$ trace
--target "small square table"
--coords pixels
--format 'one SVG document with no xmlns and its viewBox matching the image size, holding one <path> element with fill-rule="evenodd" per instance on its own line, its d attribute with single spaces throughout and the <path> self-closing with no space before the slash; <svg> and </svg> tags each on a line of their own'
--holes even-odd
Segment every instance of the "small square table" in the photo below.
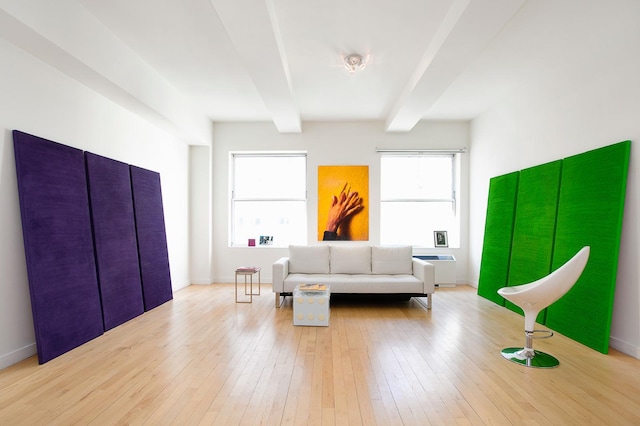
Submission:
<svg viewBox="0 0 640 426">
<path fill-rule="evenodd" d="M 261 282 L 260 273 L 261 267 L 255 266 L 249 267 L 240 267 L 235 270 L 235 299 L 236 303 L 252 303 L 252 299 L 253 295 L 260 295 L 260 288 Z M 238 300 L 238 276 L 244 276 L 244 294 L 250 296 L 248 301 L 244 301 Z M 257 273 L 258 275 L 258 292 L 256 293 L 253 292 L 253 275 Z M 251 291 L 247 292 L 247 275 L 250 279 L 250 290 Z"/>
<path fill-rule="evenodd" d="M 295 287 L 293 294 L 293 325 L 310 326 L 328 326 L 330 313 L 330 289 L 328 285 L 320 285 L 320 284 L 306 285 L 302 284 Z"/>
</svg>

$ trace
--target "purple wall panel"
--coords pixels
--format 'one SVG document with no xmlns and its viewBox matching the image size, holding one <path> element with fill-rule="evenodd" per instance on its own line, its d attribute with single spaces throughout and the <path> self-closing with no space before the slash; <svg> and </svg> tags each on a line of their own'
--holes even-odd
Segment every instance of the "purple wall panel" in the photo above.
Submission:
<svg viewBox="0 0 640 426">
<path fill-rule="evenodd" d="M 105 330 L 109 330 L 143 313 L 144 309 L 137 245 L 129 165 L 121 162 L 85 152 L 91 211 L 99 286 L 102 303 L 102 312 Z"/>
<path fill-rule="evenodd" d="M 161 189 L 160 175 L 155 172 L 130 165 L 139 254 L 145 311 L 150 310 L 172 299 L 172 292 L 166 236 Z"/>
<path fill-rule="evenodd" d="M 83 151 L 14 130 L 13 135 L 26 262 L 39 363 L 44 363 L 102 334 L 103 328 L 100 299 L 95 264 Z"/>
</svg>

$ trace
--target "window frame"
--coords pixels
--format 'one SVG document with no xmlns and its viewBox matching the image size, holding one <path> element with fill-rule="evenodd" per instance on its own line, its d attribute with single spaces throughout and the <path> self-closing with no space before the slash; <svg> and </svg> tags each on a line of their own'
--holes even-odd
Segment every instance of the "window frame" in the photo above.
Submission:
<svg viewBox="0 0 640 426">
<path fill-rule="evenodd" d="M 235 215 L 236 202 L 302 202 L 304 205 L 305 216 L 304 221 L 305 225 L 308 220 L 307 208 L 308 198 L 308 190 L 306 186 L 308 165 L 308 153 L 305 151 L 229 151 L 229 213 L 228 236 L 228 247 L 248 247 L 248 242 L 235 241 L 236 230 Z M 243 158 L 252 157 L 264 158 L 273 157 L 303 157 L 304 167 L 303 177 L 305 182 L 304 189 L 304 195 L 302 198 L 294 197 L 236 197 L 237 184 L 236 181 L 236 158 Z M 283 247 L 288 246 L 289 242 L 284 243 L 276 241 L 273 246 L 262 246 L 265 247 Z M 307 238 L 307 226 L 305 226 L 304 233 L 305 245 Z M 260 236 L 256 236 L 256 247 L 258 247 L 257 241 Z"/>
<path fill-rule="evenodd" d="M 449 238 L 450 242 L 455 241 L 455 245 L 449 247 L 454 248 L 458 247 L 461 228 L 459 202 L 460 175 L 461 171 L 460 166 L 460 155 L 466 151 L 463 149 L 456 149 L 454 150 L 415 150 L 378 150 L 380 157 L 380 232 L 381 244 L 393 244 L 393 242 L 386 241 L 382 241 L 383 231 L 383 208 L 386 203 L 451 203 L 452 218 L 456 223 L 456 229 L 448 229 Z M 382 164 L 384 157 L 450 157 L 451 165 L 451 177 L 450 198 L 411 197 L 383 197 L 383 181 L 384 177 Z M 416 248 L 436 248 L 434 244 L 417 244 L 413 241 L 411 245 Z M 433 241 L 425 236 L 424 241 Z"/>
</svg>

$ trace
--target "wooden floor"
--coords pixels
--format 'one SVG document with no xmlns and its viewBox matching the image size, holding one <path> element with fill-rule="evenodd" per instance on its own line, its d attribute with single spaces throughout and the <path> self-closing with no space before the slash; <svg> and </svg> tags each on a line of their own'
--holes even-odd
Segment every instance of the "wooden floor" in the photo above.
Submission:
<svg viewBox="0 0 640 426">
<path fill-rule="evenodd" d="M 292 327 L 292 298 L 287 298 L 281 309 L 276 309 L 270 286 L 264 286 L 252 304 L 235 304 L 233 285 L 192 286 L 175 293 L 174 300 L 127 323 L 82 346 L 39 367 L 34 357 L 0 372 L 0 425 L 218 424 L 223 425 L 427 425 L 431 424 L 628 425 L 640 425 L 640 361 L 613 351 L 605 356 L 557 334 L 552 339 L 535 341 L 538 349 L 549 351 L 561 360 L 559 368 L 547 370 L 528 369 L 501 359 L 500 348 L 523 343 L 523 317 L 476 296 L 475 289 L 465 286 L 437 289 L 430 312 L 415 300 L 384 303 L 331 300 L 330 327 Z"/>
</svg>

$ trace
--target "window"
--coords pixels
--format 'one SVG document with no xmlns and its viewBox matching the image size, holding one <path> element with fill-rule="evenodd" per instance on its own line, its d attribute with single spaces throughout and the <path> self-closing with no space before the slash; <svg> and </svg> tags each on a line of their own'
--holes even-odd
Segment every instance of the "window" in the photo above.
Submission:
<svg viewBox="0 0 640 426">
<path fill-rule="evenodd" d="M 434 231 L 447 231 L 450 247 L 457 247 L 459 243 L 459 217 L 456 213 L 457 209 L 456 198 L 457 168 L 456 154 L 404 154 L 381 154 L 381 221 L 380 237 L 382 244 L 406 244 L 418 247 L 434 247 Z"/>
<path fill-rule="evenodd" d="M 307 244 L 306 171 L 306 153 L 231 153 L 231 213 L 230 240 L 232 246 L 248 246 L 248 239 L 254 239 L 259 247 L 261 236 L 274 237 L 265 240 L 276 246 L 286 246 L 290 244 Z"/>
</svg>

